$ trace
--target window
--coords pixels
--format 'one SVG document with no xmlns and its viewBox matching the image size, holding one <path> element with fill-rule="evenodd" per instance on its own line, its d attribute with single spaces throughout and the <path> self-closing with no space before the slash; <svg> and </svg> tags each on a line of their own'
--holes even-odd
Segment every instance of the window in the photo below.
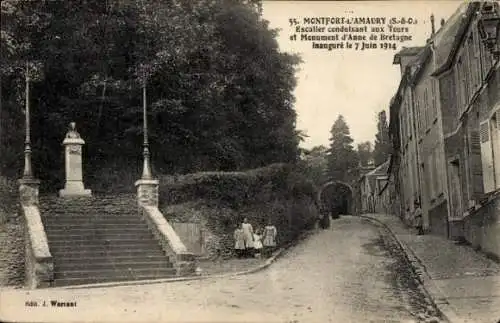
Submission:
<svg viewBox="0 0 500 323">
<path fill-rule="evenodd" d="M 465 104 L 465 95 L 466 97 L 465 91 L 463 75 L 464 73 L 463 68 L 462 57 L 459 57 L 457 63 L 457 86 L 458 94 L 457 96 L 459 104 L 458 105 L 458 115 L 461 116 L 464 109 Z"/>
<path fill-rule="evenodd" d="M 428 88 L 426 87 L 424 91 L 424 100 L 425 118 L 425 126 L 426 130 L 427 130 L 430 124 L 430 114 L 429 107 L 428 92 Z"/>
<path fill-rule="evenodd" d="M 433 115 L 432 120 L 433 122 L 437 117 L 437 111 L 436 86 L 436 81 L 431 79 L 430 81 L 431 91 L 431 97 L 432 115 Z"/>
<path fill-rule="evenodd" d="M 443 191 L 443 184 L 442 177 L 443 173 L 442 166 L 442 162 L 443 162 L 441 150 L 439 144 L 436 148 L 436 167 L 437 187 L 436 194 L 439 195 L 444 192 Z"/>
<path fill-rule="evenodd" d="M 480 129 L 480 133 L 481 143 L 486 143 L 488 140 L 489 142 L 489 130 L 488 123 L 482 123 Z"/>
<path fill-rule="evenodd" d="M 410 103 L 407 103 L 407 113 L 408 119 L 407 117 L 408 125 L 408 130 L 407 128 L 408 133 L 408 137 L 411 138 L 412 134 L 412 113 Z"/>
<path fill-rule="evenodd" d="M 482 80 L 481 79 L 481 68 L 480 59 L 481 61 L 480 52 L 480 47 L 479 38 L 477 34 L 477 28 L 474 28 L 474 36 L 472 42 L 473 42 L 474 60 L 474 68 L 475 86 L 476 90 L 480 85 Z"/>
<path fill-rule="evenodd" d="M 495 176 L 495 189 L 500 189 L 500 110 L 493 114 L 490 120 L 491 138 L 491 146 L 493 157 L 493 169 Z"/>
<path fill-rule="evenodd" d="M 481 153 L 481 157 L 483 176 L 483 187 L 485 193 L 489 193 L 495 189 L 495 180 L 494 159 L 493 152 L 490 135 L 490 119 L 480 124 Z"/>
<path fill-rule="evenodd" d="M 429 199 L 431 200 L 434 198 L 434 194 L 433 175 L 433 158 L 432 153 L 427 156 L 427 166 L 428 164 L 427 171 L 427 182 L 426 180 L 428 187 L 427 185 Z"/>
<path fill-rule="evenodd" d="M 417 129 L 416 134 L 418 134 L 417 138 L 418 137 L 421 137 L 421 114 L 419 101 L 417 96 L 417 99 L 413 101 L 415 101 L 416 121 Z"/>
</svg>

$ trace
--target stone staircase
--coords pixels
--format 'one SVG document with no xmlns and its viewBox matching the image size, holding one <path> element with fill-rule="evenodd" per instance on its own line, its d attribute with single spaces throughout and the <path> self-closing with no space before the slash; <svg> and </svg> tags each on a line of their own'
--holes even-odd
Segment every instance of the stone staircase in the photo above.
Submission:
<svg viewBox="0 0 500 323">
<path fill-rule="evenodd" d="M 137 212 L 137 200 L 135 194 L 119 194 L 121 195 L 63 199 L 55 196 L 40 196 L 40 211 L 43 224 L 46 232 L 50 250 L 54 260 L 54 279 L 53 286 L 61 286 L 96 283 L 164 278 L 175 276 L 176 271 L 145 222 Z"/>
</svg>

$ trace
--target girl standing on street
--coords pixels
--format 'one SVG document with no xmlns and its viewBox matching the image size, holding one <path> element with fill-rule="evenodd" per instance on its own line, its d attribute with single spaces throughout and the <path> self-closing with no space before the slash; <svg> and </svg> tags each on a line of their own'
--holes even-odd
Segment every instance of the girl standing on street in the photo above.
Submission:
<svg viewBox="0 0 500 323">
<path fill-rule="evenodd" d="M 261 240 L 262 238 L 260 234 L 260 231 L 261 230 L 257 229 L 254 235 L 254 243 L 255 255 L 260 258 L 263 245 Z"/>
<path fill-rule="evenodd" d="M 234 238 L 235 242 L 234 246 L 235 252 L 238 258 L 241 258 L 245 249 L 245 244 L 244 239 L 243 232 L 242 228 L 238 225 L 237 224 L 234 233 Z"/>
<path fill-rule="evenodd" d="M 269 220 L 268 225 L 264 228 L 263 241 L 263 245 L 266 256 L 266 257 L 270 255 L 270 254 L 276 246 L 277 245 L 276 240 L 277 235 L 277 231 L 276 226 L 272 225 L 271 220 Z"/>
<path fill-rule="evenodd" d="M 253 241 L 253 228 L 252 226 L 245 217 L 241 226 L 243 232 L 246 255 L 247 256 L 248 256 L 252 255 L 254 246 Z"/>
</svg>

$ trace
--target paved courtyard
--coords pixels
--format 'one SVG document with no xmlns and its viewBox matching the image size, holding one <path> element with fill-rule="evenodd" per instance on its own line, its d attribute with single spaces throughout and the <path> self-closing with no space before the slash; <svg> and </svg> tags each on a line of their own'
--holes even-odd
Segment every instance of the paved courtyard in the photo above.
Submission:
<svg viewBox="0 0 500 323">
<path fill-rule="evenodd" d="M 418 322 L 425 312 L 434 315 L 433 310 L 418 288 L 400 253 L 395 249 L 393 243 L 381 235 L 381 229 L 360 218 L 346 216 L 332 222 L 332 229 L 320 231 L 289 251 L 268 269 L 251 275 L 226 278 L 213 278 L 205 280 L 150 285 L 87 289 L 3 290 L 0 296 L 1 310 L 1 320 L 29 321 L 76 321 L 183 322 L 357 322 Z M 76 302 L 76 307 L 51 307 L 50 300 L 62 302 Z M 28 300 L 39 306 L 24 306 Z"/>
</svg>

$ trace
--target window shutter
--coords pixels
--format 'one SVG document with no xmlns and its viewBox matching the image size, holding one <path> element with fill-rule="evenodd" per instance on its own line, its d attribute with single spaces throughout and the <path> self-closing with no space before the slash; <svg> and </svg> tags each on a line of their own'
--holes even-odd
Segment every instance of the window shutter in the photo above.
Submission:
<svg viewBox="0 0 500 323">
<path fill-rule="evenodd" d="M 432 80 L 430 81 L 432 92 L 432 96 L 431 101 L 433 112 L 433 122 L 437 117 L 437 111 L 436 86 L 436 82 Z"/>
<path fill-rule="evenodd" d="M 492 149 L 490 139 L 489 122 L 487 121 L 480 124 L 481 153 L 482 166 L 483 176 L 483 184 L 484 192 L 488 193 L 494 190 L 495 181 L 494 181 L 493 158 Z"/>
<path fill-rule="evenodd" d="M 496 189 L 500 189 L 500 110 L 495 112 L 495 117 L 492 121 L 491 128 L 492 133 L 494 131 L 491 135 L 492 150 L 494 158 L 494 167 L 493 167 L 496 178 Z"/>
<path fill-rule="evenodd" d="M 438 181 L 438 191 L 438 195 L 444 192 L 443 186 L 444 174 L 445 170 L 443 167 L 443 152 L 440 145 L 438 145 L 437 152 L 437 175 L 439 176 Z"/>
<path fill-rule="evenodd" d="M 434 197 L 434 173 L 434 168 L 433 155 L 431 152 L 428 157 L 428 178 L 427 178 L 429 193 L 429 198 L 431 201 Z"/>
<path fill-rule="evenodd" d="M 483 179 L 482 167 L 481 156 L 481 145 L 480 134 L 478 130 L 471 130 L 469 135 L 470 149 L 471 153 L 469 157 L 470 158 L 470 162 L 472 181 L 472 189 L 473 199 L 478 200 L 484 194 Z"/>
</svg>

